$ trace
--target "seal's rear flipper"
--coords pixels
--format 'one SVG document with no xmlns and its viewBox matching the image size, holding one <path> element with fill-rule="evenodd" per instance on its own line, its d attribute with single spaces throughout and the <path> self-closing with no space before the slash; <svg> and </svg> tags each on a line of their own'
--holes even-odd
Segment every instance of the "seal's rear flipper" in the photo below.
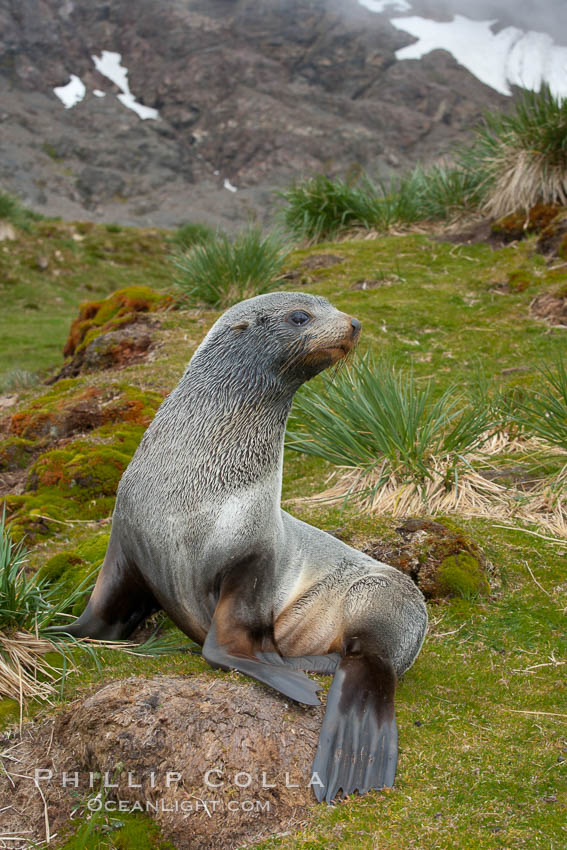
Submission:
<svg viewBox="0 0 567 850">
<path fill-rule="evenodd" d="M 202 655 L 212 666 L 227 670 L 234 669 L 272 687 L 288 698 L 310 705 L 319 705 L 320 701 L 317 696 L 317 692 L 322 687 L 301 672 L 293 670 L 283 664 L 270 663 L 258 659 L 254 653 L 253 641 L 243 628 L 239 629 L 235 623 L 231 634 L 231 643 L 240 638 L 241 648 L 238 653 L 222 645 L 218 635 L 217 623 L 214 618 L 203 646 Z M 243 646 L 248 641 L 249 647 Z"/>
<path fill-rule="evenodd" d="M 317 800 L 331 802 L 341 788 L 344 797 L 358 790 L 361 795 L 369 790 L 393 786 L 397 762 L 397 730 L 394 711 L 395 674 L 390 662 L 377 657 L 347 656 L 341 662 L 330 688 L 318 746 L 313 765 L 313 775 L 317 774 L 323 785 L 313 785 Z"/>
</svg>

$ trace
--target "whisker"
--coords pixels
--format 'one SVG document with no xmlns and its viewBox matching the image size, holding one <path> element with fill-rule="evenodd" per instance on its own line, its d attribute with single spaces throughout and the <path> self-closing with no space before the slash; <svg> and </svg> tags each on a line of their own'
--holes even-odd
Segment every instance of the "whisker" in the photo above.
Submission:
<svg viewBox="0 0 567 850">
<path fill-rule="evenodd" d="M 292 350 L 290 356 L 280 369 L 280 375 L 284 374 L 294 368 L 301 360 L 305 352 L 306 343 L 304 338 L 298 340 L 294 347 L 297 351 Z"/>
</svg>

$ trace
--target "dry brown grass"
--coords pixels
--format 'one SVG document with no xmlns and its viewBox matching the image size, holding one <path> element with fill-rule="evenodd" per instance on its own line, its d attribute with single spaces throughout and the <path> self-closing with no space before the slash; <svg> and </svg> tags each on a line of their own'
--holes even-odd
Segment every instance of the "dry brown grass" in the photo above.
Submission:
<svg viewBox="0 0 567 850">
<path fill-rule="evenodd" d="M 144 652 L 144 647 L 134 642 L 126 641 L 101 641 L 87 638 L 73 641 L 64 645 L 59 641 L 53 641 L 24 630 L 16 630 L 8 632 L 0 630 L 0 696 L 17 700 L 21 709 L 28 700 L 51 701 L 57 694 L 63 677 L 77 669 L 69 649 L 75 648 L 92 652 L 97 649 L 118 650 L 127 654 L 152 655 L 152 651 Z M 49 653 L 65 654 L 65 671 L 51 664 L 47 657 Z"/>
<path fill-rule="evenodd" d="M 48 662 L 45 656 L 56 649 L 50 641 L 28 632 L 15 631 L 10 633 L 0 632 L 0 696 L 15 699 L 21 704 L 31 698 L 49 700 L 56 692 L 56 684 L 62 674 Z"/>
<path fill-rule="evenodd" d="M 384 475 L 385 467 L 379 466 L 370 471 L 361 467 L 338 467 L 327 482 L 332 485 L 316 496 L 301 501 L 339 504 L 351 499 L 363 512 L 396 517 L 425 514 L 431 515 L 456 514 L 473 517 L 487 517 L 504 521 L 533 523 L 553 534 L 567 538 L 567 453 L 558 448 L 552 452 L 566 461 L 561 473 L 553 480 L 546 478 L 530 481 L 529 488 L 504 484 L 492 479 L 487 473 L 498 468 L 490 463 L 490 457 L 521 450 L 525 452 L 541 451 L 543 442 L 536 438 L 525 439 L 511 438 L 502 432 L 493 436 L 484 444 L 482 452 L 474 452 L 465 457 L 467 468 L 455 483 L 450 477 L 450 467 L 441 459 L 431 459 L 430 477 L 419 483 L 394 473 L 379 487 L 378 483 Z"/>
<path fill-rule="evenodd" d="M 551 163 L 547 155 L 536 150 L 518 150 L 515 146 L 503 144 L 497 155 L 487 160 L 486 164 L 492 173 L 496 175 L 484 201 L 484 208 L 487 214 L 498 219 L 519 209 L 528 210 L 538 203 L 549 204 L 554 203 L 567 204 L 567 172 L 563 163 Z"/>
</svg>

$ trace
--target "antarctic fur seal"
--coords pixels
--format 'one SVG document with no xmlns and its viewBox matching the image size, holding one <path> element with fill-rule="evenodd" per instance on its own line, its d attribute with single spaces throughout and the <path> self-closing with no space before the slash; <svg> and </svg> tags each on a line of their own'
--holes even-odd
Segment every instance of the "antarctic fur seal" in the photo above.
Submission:
<svg viewBox="0 0 567 850">
<path fill-rule="evenodd" d="M 334 672 L 313 769 L 323 784 L 313 786 L 318 800 L 332 801 L 341 789 L 344 795 L 393 784 L 397 759 L 397 733 L 394 712 L 395 681 L 415 660 L 424 638 L 428 618 L 421 593 L 406 575 L 357 551 L 332 536 L 293 517 L 280 508 L 284 435 L 293 396 L 300 385 L 345 356 L 357 341 L 361 323 L 334 308 L 326 299 L 302 293 L 278 292 L 255 297 L 233 306 L 218 319 L 194 354 L 178 386 L 162 404 L 120 482 L 108 549 L 94 591 L 83 614 L 65 632 L 102 639 L 126 638 L 147 615 L 161 607 L 184 632 L 203 645 L 203 656 L 211 665 L 244 672 L 294 700 L 315 706 L 319 687 L 303 671 Z"/>
</svg>

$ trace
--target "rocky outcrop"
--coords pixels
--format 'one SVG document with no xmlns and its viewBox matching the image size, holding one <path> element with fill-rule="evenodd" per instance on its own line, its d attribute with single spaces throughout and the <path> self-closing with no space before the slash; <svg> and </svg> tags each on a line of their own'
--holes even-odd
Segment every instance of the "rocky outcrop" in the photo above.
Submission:
<svg viewBox="0 0 567 850">
<path fill-rule="evenodd" d="M 272 189 L 308 172 L 325 171 L 333 175 L 360 166 L 385 174 L 422 159 L 439 158 L 479 117 L 484 109 L 505 100 L 479 82 L 445 53 L 438 51 L 419 61 L 396 62 L 395 50 L 413 39 L 393 28 L 385 16 L 368 12 L 354 0 L 178 0 L 138 0 L 135 16 L 128 0 L 4 0 L 0 5 L 0 79 L 2 84 L 0 186 L 17 193 L 40 212 L 134 223 L 147 222 L 171 225 L 197 218 L 230 228 L 255 212 L 262 217 L 273 200 Z M 105 50 L 121 53 L 132 92 L 141 103 L 159 110 L 160 120 L 142 120 L 117 99 L 118 87 L 97 71 L 91 57 Z M 66 110 L 52 90 L 67 83 L 73 73 L 86 85 L 85 99 Z M 225 179 L 239 191 L 225 189 Z"/>
</svg>

